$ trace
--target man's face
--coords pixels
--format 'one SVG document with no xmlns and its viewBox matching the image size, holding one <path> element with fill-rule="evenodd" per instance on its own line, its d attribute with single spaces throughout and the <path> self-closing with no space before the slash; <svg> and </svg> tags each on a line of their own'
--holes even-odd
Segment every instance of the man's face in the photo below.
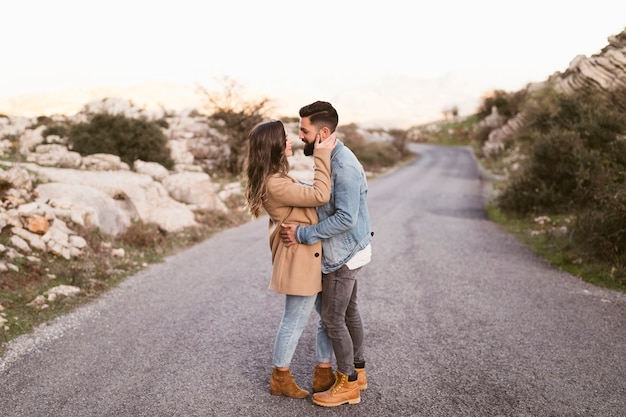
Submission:
<svg viewBox="0 0 626 417">
<path fill-rule="evenodd" d="M 315 140 L 319 139 L 319 131 L 310 121 L 310 117 L 305 117 L 300 119 L 299 132 L 299 138 L 303 141 L 305 145 L 304 150 L 304 154 L 308 156 L 312 155 L 314 147 Z"/>
</svg>

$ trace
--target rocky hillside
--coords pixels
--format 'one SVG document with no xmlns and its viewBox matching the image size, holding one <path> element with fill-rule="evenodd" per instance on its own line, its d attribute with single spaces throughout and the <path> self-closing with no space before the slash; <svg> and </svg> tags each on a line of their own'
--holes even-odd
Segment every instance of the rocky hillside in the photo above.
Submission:
<svg viewBox="0 0 626 417">
<path fill-rule="evenodd" d="M 589 57 L 582 55 L 575 57 L 564 72 L 556 72 L 543 83 L 532 84 L 527 87 L 530 93 L 551 84 L 556 91 L 571 92 L 575 90 L 588 88 L 600 91 L 609 91 L 621 87 L 626 87 L 626 29 L 619 34 L 609 37 L 607 46 L 598 53 Z M 491 132 L 483 147 L 483 151 L 486 156 L 495 155 L 504 149 L 508 139 L 524 125 L 524 113 L 519 113 L 504 124 Z M 499 116 L 493 115 L 496 120 Z"/>
<path fill-rule="evenodd" d="M 0 116 L 0 271 L 19 271 L 25 262 L 39 262 L 38 253 L 46 251 L 67 259 L 82 255 L 87 241 L 74 229 L 89 230 L 98 229 L 103 233 L 114 236 L 122 232 L 134 221 L 156 224 L 164 231 L 176 231 L 197 226 L 196 213 L 223 212 L 227 210 L 225 202 L 230 196 L 241 192 L 239 183 L 224 183 L 208 174 L 212 165 L 229 151 L 224 139 L 219 132 L 210 126 L 206 117 L 187 113 L 167 114 L 161 109 L 148 110 L 134 106 L 129 100 L 102 99 L 87 104 L 81 112 L 71 116 L 59 115 L 51 117 L 58 121 L 83 121 L 87 114 L 103 111 L 134 117 L 144 116 L 154 119 L 166 119 L 168 127 L 164 131 L 175 167 L 170 171 L 158 163 L 136 160 L 131 167 L 115 155 L 101 154 L 82 156 L 66 147 L 66 138 L 50 135 L 44 138 L 42 134 L 46 127 L 32 117 Z M 292 159 L 292 174 L 304 180 L 312 174 L 312 160 L 297 152 Z"/>
</svg>

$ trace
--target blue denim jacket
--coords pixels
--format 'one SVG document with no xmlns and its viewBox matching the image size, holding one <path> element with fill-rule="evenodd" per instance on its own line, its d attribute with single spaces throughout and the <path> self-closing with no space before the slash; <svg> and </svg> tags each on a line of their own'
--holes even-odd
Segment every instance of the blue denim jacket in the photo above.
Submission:
<svg viewBox="0 0 626 417">
<path fill-rule="evenodd" d="M 370 220 L 366 199 L 368 189 L 366 177 L 363 167 L 351 150 L 339 140 L 331 155 L 331 194 L 329 202 L 317 208 L 319 223 L 311 226 L 297 226 L 296 231 L 296 238 L 299 243 L 309 244 L 322 240 L 322 273 L 329 273 L 338 269 L 351 259 L 357 252 L 365 248 L 371 242 L 372 234 Z"/>
</svg>

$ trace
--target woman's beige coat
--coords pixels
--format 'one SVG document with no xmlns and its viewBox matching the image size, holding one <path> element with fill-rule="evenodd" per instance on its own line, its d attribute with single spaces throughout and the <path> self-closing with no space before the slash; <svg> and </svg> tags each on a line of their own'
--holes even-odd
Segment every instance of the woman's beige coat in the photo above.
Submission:
<svg viewBox="0 0 626 417">
<path fill-rule="evenodd" d="M 312 245 L 298 244 L 286 248 L 280 237 L 281 222 L 302 225 L 309 225 L 318 223 L 318 218 L 315 208 L 329 201 L 331 188 L 330 177 L 330 159 L 331 149 L 316 149 L 314 152 L 315 170 L 313 186 L 303 185 L 291 177 L 278 174 L 271 176 L 266 182 L 266 199 L 263 204 L 264 210 L 270 215 L 269 226 L 269 240 L 272 256 L 273 269 L 269 289 L 283 294 L 307 296 L 314 295 L 322 290 L 321 281 L 321 241 Z"/>
</svg>

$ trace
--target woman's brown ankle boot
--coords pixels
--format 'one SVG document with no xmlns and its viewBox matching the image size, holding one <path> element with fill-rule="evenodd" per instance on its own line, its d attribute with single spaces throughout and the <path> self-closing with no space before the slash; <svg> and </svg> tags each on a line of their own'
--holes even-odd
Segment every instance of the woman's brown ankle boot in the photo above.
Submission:
<svg viewBox="0 0 626 417">
<path fill-rule="evenodd" d="M 271 395 L 282 395 L 293 398 L 305 398 L 309 396 L 309 392 L 300 388 L 295 382 L 289 369 L 283 371 L 276 368 L 274 368 L 270 380 L 270 391 Z"/>
</svg>

